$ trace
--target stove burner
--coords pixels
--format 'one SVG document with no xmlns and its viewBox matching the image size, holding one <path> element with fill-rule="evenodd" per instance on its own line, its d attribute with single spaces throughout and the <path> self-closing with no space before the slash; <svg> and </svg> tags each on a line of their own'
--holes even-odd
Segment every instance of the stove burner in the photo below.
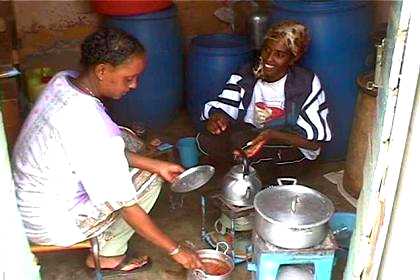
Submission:
<svg viewBox="0 0 420 280">
<path fill-rule="evenodd" d="M 252 235 L 251 228 L 244 230 L 244 228 L 237 227 L 239 222 L 243 222 L 244 220 L 249 219 L 249 216 L 254 213 L 254 206 L 236 206 L 231 204 L 225 200 L 220 192 L 212 192 L 214 193 L 202 194 L 201 197 L 202 223 L 201 228 L 201 236 L 202 240 L 208 243 L 213 248 L 218 240 L 222 240 L 228 243 L 231 249 L 228 253 L 232 255 L 235 263 L 240 263 L 245 261 L 246 257 L 246 248 L 251 246 Z M 223 217 L 225 230 L 216 231 L 216 229 L 208 231 L 207 228 L 207 213 L 208 209 L 219 209 L 222 215 L 218 217 Z M 228 222 L 232 225 L 227 226 Z"/>
<path fill-rule="evenodd" d="M 243 211 L 251 210 L 255 208 L 252 206 L 237 206 L 232 204 L 225 200 L 223 196 L 219 193 L 217 193 L 213 195 L 210 197 L 216 200 L 219 200 L 222 205 L 220 205 L 222 209 L 223 206 L 232 211 L 235 213 L 240 213 Z"/>
</svg>

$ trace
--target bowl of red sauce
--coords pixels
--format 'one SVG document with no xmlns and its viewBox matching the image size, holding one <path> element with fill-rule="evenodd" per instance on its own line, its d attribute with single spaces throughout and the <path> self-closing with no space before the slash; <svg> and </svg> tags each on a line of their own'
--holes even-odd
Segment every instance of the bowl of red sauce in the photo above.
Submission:
<svg viewBox="0 0 420 280">
<path fill-rule="evenodd" d="M 204 279 L 215 280 L 222 280 L 229 279 L 234 269 L 234 264 L 233 260 L 230 256 L 226 254 L 229 248 L 227 243 L 223 242 L 219 242 L 216 247 L 216 249 L 206 249 L 198 250 L 197 253 L 203 265 L 203 269 L 197 269 L 189 271 L 187 277 L 188 280 Z M 226 248 L 223 252 L 219 249 L 223 244 Z"/>
</svg>

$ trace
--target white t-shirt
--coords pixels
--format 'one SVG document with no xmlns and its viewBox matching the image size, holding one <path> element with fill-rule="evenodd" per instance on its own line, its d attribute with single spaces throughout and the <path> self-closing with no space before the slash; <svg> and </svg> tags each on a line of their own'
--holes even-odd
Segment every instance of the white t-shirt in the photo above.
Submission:
<svg viewBox="0 0 420 280">
<path fill-rule="evenodd" d="M 286 81 L 287 75 L 286 75 L 278 81 L 272 83 L 264 81 L 260 79 L 255 84 L 252 98 L 247 110 L 244 120 L 244 122 L 249 123 L 253 125 L 259 129 L 265 126 L 257 121 L 257 114 L 255 108 L 257 106 L 268 111 L 270 115 L 266 121 L 271 121 L 284 116 L 285 99 L 284 86 Z"/>
<path fill-rule="evenodd" d="M 59 73 L 50 81 L 26 120 L 14 148 L 12 165 L 18 205 L 27 235 L 31 241 L 42 244 L 52 244 L 66 246 L 85 240 L 88 234 L 89 220 L 105 220 L 109 214 L 135 200 L 136 193 L 132 182 L 124 152 L 124 143 L 117 125 L 109 118 L 101 102 L 97 99 L 81 92 L 68 81 L 68 76 L 77 77 L 77 72 L 65 71 Z"/>
<path fill-rule="evenodd" d="M 252 98 L 247 110 L 247 112 L 244 118 L 244 122 L 249 123 L 258 128 L 264 128 L 269 122 L 274 122 L 278 119 L 286 117 L 285 114 L 285 91 L 284 91 L 287 74 L 279 80 L 274 82 L 267 82 L 260 79 L 255 84 Z M 314 151 L 309 149 L 299 148 L 299 149 L 306 158 L 313 160 L 320 154 L 320 148 Z M 256 111 L 257 106 L 266 112 L 266 122 L 262 123 L 258 121 L 258 115 Z"/>
</svg>

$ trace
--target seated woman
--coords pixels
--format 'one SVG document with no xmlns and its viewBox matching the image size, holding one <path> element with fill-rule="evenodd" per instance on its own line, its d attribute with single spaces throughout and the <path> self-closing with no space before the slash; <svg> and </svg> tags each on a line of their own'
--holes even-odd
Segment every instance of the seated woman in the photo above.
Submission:
<svg viewBox="0 0 420 280">
<path fill-rule="evenodd" d="M 176 164 L 144 157 L 125 148 L 121 130 L 107 114 L 102 102 L 105 98 L 119 99 L 138 85 L 138 80 L 146 66 L 146 53 L 144 47 L 131 35 L 116 29 L 104 28 L 87 37 L 81 47 L 81 61 L 85 69 L 80 73 L 69 71 L 63 71 L 54 76 L 47 86 L 27 118 L 14 148 L 12 166 L 18 204 L 28 238 L 34 243 L 49 245 L 68 246 L 97 236 L 100 248 L 100 263 L 102 268 L 129 271 L 136 269 L 144 265 L 146 258 L 136 258 L 126 261 L 127 242 L 135 232 L 164 250 L 177 262 L 189 269 L 203 267 L 196 253 L 182 247 L 159 228 L 147 214 L 157 200 L 161 186 L 161 178 L 170 182 L 184 169 Z M 134 186 L 128 166 L 143 170 L 134 179 Z M 89 268 L 94 266 L 92 256 L 88 256 L 86 263 Z"/>
<path fill-rule="evenodd" d="M 300 169 L 310 161 L 314 161 L 320 155 L 322 142 L 331 141 L 331 132 L 328 123 L 328 110 L 325 93 L 317 76 L 310 71 L 296 65 L 309 45 L 309 36 L 307 28 L 298 22 L 286 21 L 273 26 L 268 31 L 265 37 L 258 64 L 255 70 L 249 64 L 240 69 L 238 73 L 232 74 L 224 89 L 217 99 L 206 103 L 202 113 L 202 120 L 206 121 L 206 132 L 197 135 L 197 142 L 202 152 L 219 161 L 231 160 L 233 149 L 244 149 L 254 167 L 260 162 L 269 162 L 282 168 L 280 176 L 295 176 Z"/>
</svg>

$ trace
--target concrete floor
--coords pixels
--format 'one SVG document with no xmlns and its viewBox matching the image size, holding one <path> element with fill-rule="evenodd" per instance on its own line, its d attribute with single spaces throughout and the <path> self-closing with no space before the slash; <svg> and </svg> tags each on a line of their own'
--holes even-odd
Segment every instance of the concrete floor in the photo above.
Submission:
<svg viewBox="0 0 420 280">
<path fill-rule="evenodd" d="M 219 188 L 217 183 L 223 174 L 219 173 L 206 186 L 199 190 L 183 195 L 183 207 L 175 210 L 171 209 L 169 200 L 170 192 L 169 188 L 164 188 L 155 206 L 150 214 L 156 223 L 175 240 L 192 242 L 199 249 L 209 247 L 200 240 L 201 211 L 200 204 L 200 192 Z M 149 255 L 153 260 L 152 265 L 141 271 L 129 274 L 106 275 L 104 279 L 142 279 L 146 280 L 167 279 L 186 279 L 186 271 L 179 265 L 170 259 L 165 253 L 139 237 L 135 235 L 130 241 L 129 248 L 129 254 L 140 255 Z M 42 277 L 46 280 L 94 279 L 94 273 L 84 268 L 84 262 L 87 252 L 82 250 L 70 252 L 39 255 L 38 259 L 42 267 Z M 331 171 L 343 169 L 344 164 L 340 162 L 318 164 L 299 178 L 299 182 L 312 187 L 326 195 L 334 202 L 337 211 L 356 211 L 338 192 L 335 185 L 326 180 L 322 175 Z M 159 133 L 161 139 L 174 144 L 179 137 L 195 135 L 185 113 L 181 113 L 170 127 L 163 133 Z M 246 265 L 242 264 L 236 266 L 232 279 L 251 279 L 251 275 L 246 269 Z M 340 280 L 346 260 L 339 260 L 334 269 L 334 280 Z M 213 209 L 209 215 L 209 220 L 217 218 L 217 210 Z M 273 178 L 280 174 L 272 174 Z"/>
</svg>

